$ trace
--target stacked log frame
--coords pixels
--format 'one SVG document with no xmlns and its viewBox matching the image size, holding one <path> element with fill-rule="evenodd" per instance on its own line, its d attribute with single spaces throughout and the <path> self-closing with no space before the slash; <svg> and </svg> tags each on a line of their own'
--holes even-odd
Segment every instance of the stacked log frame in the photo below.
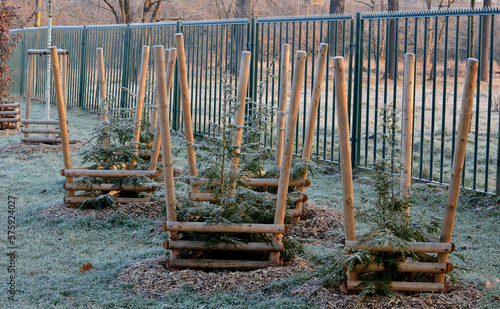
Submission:
<svg viewBox="0 0 500 309">
<path fill-rule="evenodd" d="M 20 131 L 25 135 L 21 138 L 21 142 L 26 143 L 61 143 L 61 128 L 59 124 L 59 120 L 43 119 L 31 119 L 31 98 L 33 87 L 33 81 L 35 77 L 34 69 L 37 55 L 41 55 L 50 56 L 50 50 L 38 50 L 30 49 L 27 50 L 28 62 L 28 69 L 26 93 L 26 102 L 25 119 L 20 120 L 24 128 Z M 67 100 L 67 57 L 70 51 L 64 50 L 57 50 L 57 55 L 61 78 L 62 98 L 64 108 L 66 108 Z"/>
<path fill-rule="evenodd" d="M 58 123 L 61 130 L 61 142 L 63 151 L 64 167 L 60 173 L 67 179 L 64 188 L 68 193 L 64 198 L 64 202 L 74 207 L 85 202 L 88 198 L 94 198 L 104 194 L 119 195 L 134 192 L 135 197 L 114 197 L 116 203 L 123 204 L 135 202 L 152 202 L 152 194 L 157 188 L 157 184 L 152 181 L 159 176 L 156 166 L 157 157 L 150 160 L 155 162 L 151 163 L 148 170 L 139 170 L 133 169 L 134 165 L 120 166 L 120 169 L 107 169 L 74 168 L 72 167 L 67 130 L 66 111 L 65 98 L 63 92 L 60 64 L 60 60 L 55 47 L 50 50 L 54 72 L 54 81 L 56 89 L 56 95 L 59 119 Z M 106 82 L 104 76 L 104 62 L 102 48 L 96 50 L 97 56 L 98 78 L 101 90 L 99 94 L 100 103 L 104 102 L 106 95 Z M 140 130 L 141 114 L 137 115 L 137 109 L 142 110 L 142 102 L 144 102 L 144 91 L 141 91 L 142 97 L 138 95 L 138 102 L 136 112 L 134 135 L 134 141 L 139 138 Z M 151 182 L 140 184 L 116 185 L 112 180 L 137 177 L 139 176 L 146 177 Z M 141 68 L 146 71 L 143 78 L 139 78 L 139 88 L 144 90 L 146 82 L 145 78 L 149 54 L 149 47 L 143 46 Z M 83 177 L 91 177 L 95 180 L 91 183 L 78 183 L 74 182 L 74 177 Z M 107 108 L 101 108 L 101 119 L 107 122 Z M 109 140 L 105 138 L 103 147 L 107 148 L 109 145 Z M 134 150 L 138 153 L 138 149 Z"/>
<path fill-rule="evenodd" d="M 205 268 L 250 269 L 281 265 L 280 254 L 284 249 L 282 238 L 286 230 L 285 219 L 287 201 L 290 197 L 288 193 L 289 186 L 304 188 L 310 185 L 307 174 L 300 179 L 289 179 L 292 162 L 294 137 L 300 97 L 300 91 L 304 78 L 306 53 L 298 50 L 295 62 L 295 68 L 287 121 L 280 121 L 281 144 L 277 147 L 276 162 L 280 172 L 280 179 L 254 178 L 242 178 L 241 182 L 250 189 L 257 187 L 278 187 L 278 194 L 262 194 L 276 202 L 275 213 L 273 223 L 236 223 L 228 225 L 204 222 L 178 222 L 176 209 L 184 207 L 176 203 L 174 185 L 167 183 L 169 172 L 165 167 L 165 181 L 167 209 L 167 222 L 162 223 L 162 229 L 169 233 L 169 240 L 164 242 L 164 247 L 170 254 L 168 261 L 169 266 L 175 268 Z M 184 124 L 190 181 L 189 199 L 198 202 L 218 203 L 220 198 L 212 191 L 202 191 L 209 187 L 218 187 L 222 180 L 198 177 L 197 160 L 195 155 L 185 57 L 183 35 L 176 34 L 176 49 Z M 251 54 L 247 52 L 242 53 L 236 101 L 239 106 L 234 119 L 237 130 L 233 133 L 232 144 L 237 153 L 240 149 L 245 111 L 246 97 Z M 243 243 L 220 242 L 216 243 L 185 239 L 179 236 L 195 232 L 202 233 L 230 233 L 260 235 L 268 240 L 264 241 L 250 241 Z M 290 60 L 290 46 L 285 44 L 283 48 L 282 60 L 283 74 L 280 78 L 280 109 L 286 111 L 287 88 L 286 83 Z M 316 73 L 313 100 L 316 110 L 318 103 L 325 70 L 327 45 L 322 43 L 318 59 L 319 66 Z M 162 142 L 165 150 L 172 147 L 166 143 L 168 137 L 163 138 L 164 133 L 168 134 L 167 96 L 158 91 L 155 96 L 159 101 L 159 112 L 162 125 Z M 302 204 L 308 197 L 299 190 L 295 200 L 296 209 L 291 210 L 295 218 L 300 218 Z M 312 112 L 308 124 L 308 131 L 314 132 L 317 112 Z M 160 54 L 161 47 L 155 47 L 155 65 L 162 68 L 162 62 Z M 229 171 L 238 172 L 239 156 L 230 162 Z M 200 252 L 190 257 L 183 256 L 181 250 Z M 258 260 L 249 260 L 244 252 L 253 252 Z M 230 197 L 237 195 L 236 183 L 229 192 Z M 209 258 L 207 252 L 218 252 L 215 259 Z M 303 158 L 309 160 L 310 149 L 303 152 Z M 164 157 L 164 167 L 168 166 L 168 156 Z M 159 83 L 163 78 L 157 74 L 155 81 Z M 171 54 L 169 62 L 175 62 Z M 155 69 L 156 74 L 161 70 Z M 206 258 L 195 258 L 202 256 Z"/>
<path fill-rule="evenodd" d="M 451 272 L 453 267 L 448 261 L 448 255 L 455 250 L 455 246 L 451 241 L 454 222 L 467 141 L 469 125 L 477 76 L 478 60 L 470 58 L 467 63 L 466 77 L 464 87 L 460 118 L 458 126 L 456 141 L 457 146 L 454 153 L 451 178 L 449 188 L 444 220 L 440 237 L 425 234 L 425 242 L 408 242 L 408 250 L 413 253 L 425 254 L 434 261 L 428 262 L 414 262 L 402 260 L 398 263 L 398 273 L 425 273 L 434 278 L 433 282 L 392 281 L 388 289 L 395 291 L 404 292 L 447 292 L 449 287 L 445 279 L 445 274 Z M 357 236 L 355 230 L 354 207 L 351 160 L 350 156 L 351 152 L 349 138 L 349 124 L 345 80 L 344 62 L 342 57 L 334 57 L 335 87 L 339 132 L 343 196 L 345 233 L 344 245 L 350 254 L 357 250 L 362 250 L 371 252 L 402 253 L 400 249 L 393 246 L 382 246 L 370 241 L 363 241 L 363 235 Z M 403 98 L 402 154 L 401 183 L 400 189 L 401 199 L 407 199 L 409 195 L 411 178 L 411 152 L 412 144 L 414 91 L 415 73 L 415 55 L 410 53 L 405 55 Z M 371 272 L 383 272 L 387 270 L 381 265 L 373 263 L 369 265 L 357 265 L 352 269 L 345 268 L 347 272 L 347 281 L 342 287 L 342 291 L 347 293 L 362 290 L 364 283 L 361 279 L 364 273 Z M 407 208 L 408 215 L 411 210 Z M 433 256 L 429 254 L 438 254 Z"/>
</svg>

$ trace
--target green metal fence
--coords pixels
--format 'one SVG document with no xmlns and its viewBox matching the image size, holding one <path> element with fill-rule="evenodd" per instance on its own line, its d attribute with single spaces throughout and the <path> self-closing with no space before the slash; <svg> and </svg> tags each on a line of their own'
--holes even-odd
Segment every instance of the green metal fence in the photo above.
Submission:
<svg viewBox="0 0 500 309">
<path fill-rule="evenodd" d="M 412 175 L 416 179 L 438 183 L 447 183 L 449 178 L 458 112 L 467 57 L 473 56 L 486 63 L 487 79 L 478 82 L 476 99 L 463 180 L 463 187 L 477 191 L 498 194 L 500 190 L 499 168 L 500 162 L 498 93 L 500 78 L 495 70 L 500 59 L 500 43 L 495 40 L 496 18 L 500 11 L 496 8 L 356 14 L 270 18 L 262 18 L 78 27 L 53 27 L 53 45 L 70 51 L 69 60 L 68 106 L 96 111 L 98 107 L 97 77 L 95 62 L 95 49 L 103 46 L 109 91 L 113 98 L 113 108 L 133 108 L 142 46 L 161 44 L 167 47 L 174 47 L 173 33 L 184 32 L 194 132 L 201 135 L 209 134 L 211 123 L 221 123 L 221 107 L 223 102 L 222 81 L 226 79 L 235 87 L 241 50 L 252 51 L 251 75 L 248 96 L 253 100 L 259 100 L 268 105 L 275 106 L 278 100 L 278 81 L 269 75 L 279 75 L 281 44 L 292 44 L 292 55 L 299 49 L 308 52 L 303 92 L 296 137 L 296 152 L 300 152 L 305 134 L 305 127 L 318 47 L 321 42 L 329 43 L 330 56 L 342 55 L 346 58 L 353 162 L 355 166 L 370 169 L 379 159 L 392 161 L 391 171 L 399 173 L 396 150 L 399 146 L 400 134 L 397 130 L 388 130 L 383 124 L 392 112 L 397 115 L 401 112 L 403 54 L 411 51 L 417 55 L 416 68 L 413 161 Z M 332 63 L 329 56 L 325 77 L 326 85 L 320 104 L 313 154 L 321 160 L 339 162 L 339 146 L 336 127 Z M 46 43 L 46 28 L 22 29 L 24 37 L 15 52 L 11 63 L 14 94 L 23 95 L 25 91 L 26 61 L 25 50 L 32 48 L 43 48 Z M 171 99 L 170 112 L 172 127 L 177 130 L 182 128 L 178 81 L 175 77 Z M 43 100 L 44 94 L 46 57 L 37 57 L 35 98 Z M 275 132 L 271 128 L 264 138 L 266 146 L 273 147 Z M 483 32 L 490 38 L 489 50 L 482 50 Z M 154 75 L 152 53 L 149 65 L 149 86 Z M 151 103 L 152 87 L 148 86 L 146 104 Z"/>
</svg>

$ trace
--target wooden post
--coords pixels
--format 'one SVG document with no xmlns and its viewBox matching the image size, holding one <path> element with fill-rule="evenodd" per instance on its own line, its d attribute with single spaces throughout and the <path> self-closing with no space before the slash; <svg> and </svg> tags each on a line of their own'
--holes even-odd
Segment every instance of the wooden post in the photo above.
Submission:
<svg viewBox="0 0 500 309">
<path fill-rule="evenodd" d="M 138 88 L 136 106 L 135 113 L 134 126 L 135 124 L 133 143 L 139 143 L 140 139 L 141 124 L 142 118 L 143 107 L 145 94 L 145 90 L 147 75 L 149 59 L 149 46 L 143 46 L 142 50 L 141 59 L 141 63 L 140 70 L 138 78 Z M 137 152 L 138 150 L 138 146 L 136 146 Z"/>
<path fill-rule="evenodd" d="M 406 53 L 404 59 L 403 101 L 402 138 L 401 165 L 400 194 L 401 199 L 408 200 L 411 183 L 412 155 L 413 133 L 413 117 L 414 95 L 415 73 L 415 54 L 411 53 Z M 408 207 L 408 215 L 410 211 Z"/>
<path fill-rule="evenodd" d="M 99 89 L 99 106 L 101 110 L 101 121 L 108 121 L 108 109 L 106 103 L 104 102 L 106 98 L 106 89 L 105 68 L 104 63 L 103 48 L 96 48 L 97 60 L 98 77 Z M 109 148 L 109 136 L 104 141 L 104 148 Z"/>
<path fill-rule="evenodd" d="M 151 157 L 149 161 L 149 169 L 153 171 L 158 167 L 158 159 L 160 155 L 161 141 L 161 136 L 160 127 L 161 126 L 157 125 L 158 119 L 158 93 L 157 91 L 158 83 L 155 77 L 153 99 L 155 106 L 151 115 L 151 120 L 151 124 L 155 126 L 155 137 L 153 141 L 153 150 L 151 154 Z M 166 60 L 165 63 L 167 64 L 170 57 L 170 49 L 165 49 L 164 56 Z M 173 84 L 171 82 L 167 81 L 167 85 Z"/>
<path fill-rule="evenodd" d="M 338 127 L 340 147 L 340 157 L 343 198 L 345 237 L 346 241 L 356 240 L 353 195 L 352 171 L 351 160 L 351 148 L 349 136 L 349 124 L 347 100 L 345 77 L 344 57 L 334 57 L 333 61 L 334 67 L 334 80 L 335 86 Z M 355 271 L 351 271 L 348 274 L 348 280 L 357 280 L 357 274 Z"/>
<path fill-rule="evenodd" d="M 175 38 L 177 50 L 177 54 L 178 70 L 180 85 L 181 98 L 184 126 L 184 132 L 187 143 L 187 153 L 189 173 L 191 177 L 197 177 L 196 156 L 193 146 L 194 146 L 193 126 L 192 122 L 190 105 L 189 90 L 187 75 L 187 70 L 183 33 L 176 33 Z M 198 192 L 198 186 L 191 186 L 191 192 Z"/>
<path fill-rule="evenodd" d="M 305 66 L 307 53 L 304 51 L 297 51 L 295 59 L 295 70 L 293 75 L 293 79 L 291 93 L 290 105 L 287 117 L 283 152 L 279 181 L 276 208 L 275 213 L 274 224 L 284 224 L 284 220 L 286 211 L 286 205 L 291 167 L 294 150 L 294 146 L 295 134 L 297 122 L 299 105 L 301 97 L 301 92 L 304 80 Z M 270 261 L 279 261 L 280 252 L 273 252 L 270 256 Z M 282 239 L 282 234 L 273 234 L 273 242 L 279 243 Z"/>
<path fill-rule="evenodd" d="M 31 100 L 33 85 L 34 73 L 34 55 L 28 55 L 28 74 L 27 78 L 26 99 L 26 104 L 25 117 L 26 119 L 30 119 Z M 29 133 L 25 133 L 23 137 L 28 138 L 29 137 Z M 29 124 L 24 124 L 24 128 L 29 128 Z"/>
<path fill-rule="evenodd" d="M 176 210 L 176 204 L 174 183 L 173 168 L 172 152 L 170 132 L 170 127 L 168 113 L 169 93 L 171 84 L 167 84 L 168 80 L 172 81 L 175 65 L 176 49 L 171 49 L 168 62 L 167 73 L 165 69 L 164 47 L 157 44 L 154 48 L 154 57 L 155 71 L 157 83 L 157 92 L 156 96 L 158 99 L 159 123 L 161 134 L 162 147 L 163 151 L 162 155 L 164 174 L 164 182 L 165 188 L 167 221 L 177 221 Z M 178 258 L 178 250 L 170 250 L 170 258 Z M 169 232 L 169 238 L 174 240 L 177 239 L 177 233 L 173 232 Z"/>
<path fill-rule="evenodd" d="M 156 92 L 157 83 L 155 78 L 153 97 L 154 107 L 151 116 L 151 125 L 153 125 L 155 129 L 155 136 L 153 142 L 153 149 L 151 153 L 151 157 L 149 161 L 149 170 L 156 170 L 158 163 L 158 159 L 160 155 L 161 141 L 161 137 L 160 126 L 157 125 L 158 119 L 158 101 L 157 97 Z M 165 49 L 165 59 L 166 59 L 165 63 L 168 63 L 168 59 L 170 58 L 170 49 Z M 167 81 L 167 85 L 172 84 Z"/>
<path fill-rule="evenodd" d="M 72 168 L 68 134 L 66 118 L 66 107 L 64 103 L 64 98 L 62 86 L 62 80 L 58 56 L 57 47 L 50 47 L 50 55 L 52 62 L 53 71 L 56 97 L 58 114 L 59 126 L 60 131 L 61 143 L 63 155 L 64 169 L 70 169 Z M 66 177 L 66 183 L 73 183 L 73 177 Z M 67 193 L 69 197 L 74 197 L 74 192 L 69 190 Z"/>
<path fill-rule="evenodd" d="M 230 169 L 237 172 L 239 163 L 239 156 L 243 130 L 245 113 L 245 109 L 247 97 L 247 92 L 249 76 L 250 69 L 251 53 L 247 51 L 243 51 L 241 57 L 240 69 L 238 81 L 237 92 L 237 104 L 239 104 L 239 108 L 235 117 L 234 124 L 238 127 L 233 137 L 232 146 L 237 148 L 235 149 L 236 157 L 230 162 Z"/>
<path fill-rule="evenodd" d="M 67 57 L 68 53 L 64 53 L 63 56 L 63 79 L 63 88 L 64 100 L 67 108 L 67 104 L 68 82 L 68 73 L 67 62 L 68 64 Z"/>
<path fill-rule="evenodd" d="M 306 134 L 302 152 L 302 159 L 307 161 L 310 160 L 311 151 L 314 138 L 315 126 L 316 126 L 318 110 L 321 97 L 321 92 L 325 74 L 326 66 L 326 62 L 328 55 L 328 44 L 321 42 L 318 54 L 317 64 L 314 77 L 313 88 L 311 99 L 311 103 L 309 111 L 309 116 L 306 127 Z M 302 210 L 303 202 L 297 202 L 294 209 Z M 304 174 L 300 177 L 303 179 L 307 179 L 308 170 L 306 169 Z M 297 188 L 299 192 L 304 193 L 305 187 L 302 186 Z M 292 222 L 297 222 L 301 217 L 292 217 Z"/>
<path fill-rule="evenodd" d="M 478 60 L 470 57 L 467 62 L 467 66 L 463 92 L 461 110 L 457 132 L 456 145 L 453 157 L 452 172 L 448 191 L 448 195 L 440 240 L 445 243 L 451 242 L 453 230 L 460 187 L 466 151 L 469 128 L 469 120 L 472 114 L 473 103 L 477 78 Z M 449 253 L 443 253 L 438 255 L 437 263 L 446 263 L 448 260 Z M 438 283 L 444 282 L 444 274 L 436 274 L 434 280 Z"/>
<path fill-rule="evenodd" d="M 281 62 L 279 84 L 279 96 L 278 103 L 279 113 L 277 118 L 277 122 L 275 162 L 275 166 L 281 166 L 282 159 L 284 131 L 285 129 L 285 124 L 286 104 L 288 97 L 288 81 L 290 65 L 291 48 L 291 44 L 283 44 L 282 48 L 281 57 Z"/>
</svg>

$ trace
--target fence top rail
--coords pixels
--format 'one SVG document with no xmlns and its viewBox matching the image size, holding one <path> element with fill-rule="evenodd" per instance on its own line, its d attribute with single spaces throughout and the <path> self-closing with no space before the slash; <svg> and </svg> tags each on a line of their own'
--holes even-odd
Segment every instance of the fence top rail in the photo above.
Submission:
<svg viewBox="0 0 500 309">
<path fill-rule="evenodd" d="M 204 20 L 200 20 L 184 21 L 182 22 L 182 26 L 187 26 L 208 25 L 225 25 L 244 24 L 248 24 L 249 22 L 249 18 L 237 18 L 233 19 L 224 19 Z"/>
<path fill-rule="evenodd" d="M 53 25 L 52 30 L 82 30 L 86 27 L 84 26 L 54 26 Z M 45 27 L 32 27 L 21 29 L 16 29 L 10 31 L 12 32 L 23 31 L 36 31 L 47 30 L 47 26 L 43 26 Z"/>
<path fill-rule="evenodd" d="M 430 17 L 462 16 L 479 15 L 493 15 L 500 14 L 500 9 L 496 7 L 474 8 L 468 7 L 464 7 L 460 8 L 439 9 L 429 10 L 419 10 L 397 11 L 384 12 L 368 13 L 363 13 L 361 19 L 386 19 L 407 18 Z"/>
<path fill-rule="evenodd" d="M 285 22 L 296 22 L 319 21 L 343 21 L 352 20 L 353 16 L 354 15 L 346 13 L 344 14 L 331 14 L 317 15 L 313 15 L 305 16 L 307 15 L 297 16 L 289 16 L 267 17 L 261 17 L 257 19 L 257 23 L 262 23 Z"/>
</svg>

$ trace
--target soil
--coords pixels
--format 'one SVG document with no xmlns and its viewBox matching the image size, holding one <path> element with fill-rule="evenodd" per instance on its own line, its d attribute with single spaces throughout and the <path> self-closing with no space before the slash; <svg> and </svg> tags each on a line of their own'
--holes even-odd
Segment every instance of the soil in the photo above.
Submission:
<svg viewBox="0 0 500 309">
<path fill-rule="evenodd" d="M 21 154 L 28 155 L 32 154 L 39 153 L 49 154 L 58 153 L 62 151 L 60 143 L 55 144 L 39 143 L 31 143 L 25 144 L 21 142 L 16 143 L 12 143 L 6 144 L 0 147 L 0 154 Z M 85 142 L 84 140 L 70 140 L 70 151 L 74 151 L 78 150 L 82 148 Z"/>
<path fill-rule="evenodd" d="M 90 217 L 102 220 L 106 220 L 115 213 L 120 213 L 126 217 L 156 219 L 161 215 L 160 204 L 156 202 L 143 202 L 139 203 L 119 204 L 116 210 L 110 207 L 108 207 L 102 210 L 72 208 L 67 204 L 63 202 L 58 202 L 44 209 L 40 213 L 41 217 L 52 218 L 58 218 L 62 217 L 69 218 L 86 218 Z"/>
</svg>

